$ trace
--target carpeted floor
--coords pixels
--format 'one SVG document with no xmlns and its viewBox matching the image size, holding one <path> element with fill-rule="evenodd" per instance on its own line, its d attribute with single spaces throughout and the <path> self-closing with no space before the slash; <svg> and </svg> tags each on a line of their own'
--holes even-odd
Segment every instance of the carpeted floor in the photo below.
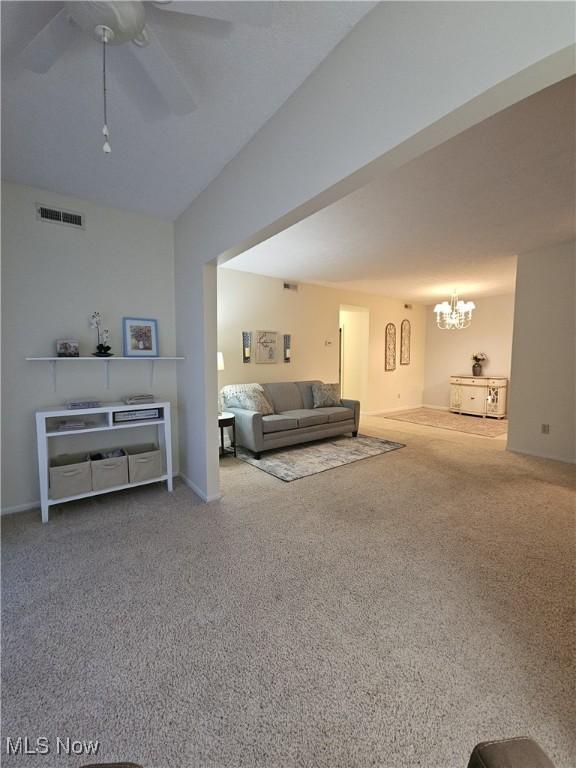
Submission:
<svg viewBox="0 0 576 768">
<path fill-rule="evenodd" d="M 507 421 L 502 419 L 485 418 L 423 407 L 405 411 L 390 413 L 378 414 L 379 418 L 383 418 L 391 420 L 404 421 L 427 426 L 458 431 L 465 433 L 488 437 L 497 437 L 507 434 Z"/>
<path fill-rule="evenodd" d="M 360 435 L 356 437 L 342 436 L 265 452 L 257 460 L 251 451 L 238 447 L 238 458 L 285 482 L 289 482 L 336 468 L 344 465 L 399 449 L 405 446 L 402 444 L 367 436 Z"/>
<path fill-rule="evenodd" d="M 464 767 L 473 744 L 480 740 L 527 733 L 539 740 L 560 768 L 574 767 L 572 608 L 574 604 L 574 467 L 505 453 L 502 442 L 374 418 L 364 421 L 362 431 L 407 444 L 406 448 L 286 484 L 234 458 L 222 459 L 223 500 L 203 506 L 181 482 L 171 497 L 162 489 L 140 489 L 63 506 L 44 527 L 35 512 L 3 519 L 3 736 L 100 739 L 99 761 L 131 759 L 149 768 L 265 768 Z M 57 757 L 7 757 L 3 754 L 2 766 L 79 766 L 91 759 Z"/>
</svg>

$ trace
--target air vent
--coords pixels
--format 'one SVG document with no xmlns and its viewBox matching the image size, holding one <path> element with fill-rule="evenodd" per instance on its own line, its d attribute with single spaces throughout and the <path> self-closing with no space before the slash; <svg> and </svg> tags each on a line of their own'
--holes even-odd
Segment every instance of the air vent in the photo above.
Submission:
<svg viewBox="0 0 576 768">
<path fill-rule="evenodd" d="M 48 221 L 57 223 L 76 228 L 84 229 L 84 216 L 79 213 L 71 211 L 44 206 L 36 203 L 36 219 L 43 221 Z"/>
<path fill-rule="evenodd" d="M 283 285 L 284 290 L 293 291 L 298 291 L 298 284 L 286 282 L 284 282 Z"/>
</svg>

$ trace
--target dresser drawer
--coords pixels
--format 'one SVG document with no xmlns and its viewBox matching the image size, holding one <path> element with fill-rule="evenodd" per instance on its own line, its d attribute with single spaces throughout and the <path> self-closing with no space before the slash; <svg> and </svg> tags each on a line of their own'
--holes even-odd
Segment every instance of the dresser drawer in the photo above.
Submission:
<svg viewBox="0 0 576 768">
<path fill-rule="evenodd" d="M 489 386 L 502 387 L 506 387 L 507 385 L 507 379 L 490 379 L 486 382 Z"/>
</svg>

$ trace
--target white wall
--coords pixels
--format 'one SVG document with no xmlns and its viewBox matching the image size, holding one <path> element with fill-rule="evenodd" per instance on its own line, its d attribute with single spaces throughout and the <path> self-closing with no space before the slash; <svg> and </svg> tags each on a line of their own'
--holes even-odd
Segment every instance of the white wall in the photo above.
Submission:
<svg viewBox="0 0 576 768">
<path fill-rule="evenodd" d="M 340 308 L 339 321 L 341 336 L 341 393 L 344 398 L 359 400 L 362 404 L 366 403 L 368 394 L 370 347 L 370 311 L 363 307 L 353 307 L 347 306 Z"/>
<path fill-rule="evenodd" d="M 433 310 L 433 305 L 426 308 L 426 325 L 427 329 L 424 395 L 424 404 L 432 407 L 449 408 L 449 379 L 451 375 L 472 373 L 472 362 L 470 358 L 473 352 L 485 352 L 488 356 L 488 362 L 483 367 L 483 374 L 510 377 L 514 304 L 514 296 L 509 294 L 475 299 L 476 309 L 473 313 L 472 322 L 469 328 L 456 331 L 442 330 L 438 328 Z"/>
<path fill-rule="evenodd" d="M 3 510 L 34 505 L 39 497 L 33 412 L 39 407 L 54 405 L 76 396 L 93 395 L 111 402 L 130 392 L 149 391 L 149 362 L 116 362 L 110 365 L 110 390 L 105 390 L 103 364 L 96 361 L 58 364 L 58 390 L 54 393 L 48 363 L 26 362 L 24 357 L 53 355 L 57 338 L 79 338 L 83 355 L 91 354 L 95 347 L 94 334 L 88 323 L 88 315 L 95 310 L 102 312 L 106 326 L 112 330 L 112 350 L 122 355 L 121 317 L 126 316 L 149 317 L 158 319 L 160 355 L 175 355 L 173 227 L 171 222 L 99 206 L 38 189 L 5 183 L 2 196 L 3 384 L 2 432 L 3 442 Z M 85 213 L 86 230 L 75 230 L 61 225 L 36 220 L 35 205 L 39 202 Z M 156 363 L 154 393 L 170 400 L 176 408 L 176 362 Z M 57 451 L 76 450 L 80 437 L 58 438 Z M 143 432 L 129 431 L 130 443 L 148 440 Z M 173 442 L 177 446 L 177 430 Z"/>
<path fill-rule="evenodd" d="M 328 382 L 337 382 L 339 355 L 338 344 L 340 306 L 365 307 L 369 313 L 369 344 L 367 366 L 366 396 L 362 403 L 362 410 L 368 412 L 384 411 L 421 405 L 424 375 L 425 307 L 413 303 L 413 310 L 405 310 L 402 301 L 359 292 L 343 291 L 310 284 L 300 284 L 298 292 L 284 290 L 282 280 L 229 269 L 218 269 L 218 349 L 224 353 L 225 370 L 218 375 L 220 387 L 232 383 L 318 379 Z M 292 334 L 292 362 L 273 364 L 242 363 L 241 331 L 269 330 Z M 399 343 L 400 322 L 407 317 L 412 323 L 412 352 L 410 365 L 397 367 L 395 371 L 384 372 L 384 329 L 388 322 L 396 323 Z"/>
<path fill-rule="evenodd" d="M 576 461 L 576 371 L 576 242 L 570 242 L 561 245 L 522 254 L 518 257 L 510 397 L 510 423 L 508 435 L 508 448 L 513 451 L 570 462 Z M 541 424 L 550 424 L 549 435 L 541 433 Z"/>
<path fill-rule="evenodd" d="M 400 165 L 474 124 L 574 72 L 573 37 L 575 8 L 569 3 L 530 2 L 476 3 L 398 3 L 381 3 L 365 17 L 179 218 L 175 226 L 178 351 L 189 359 L 179 370 L 179 384 L 184 472 L 205 497 L 212 498 L 219 494 L 218 464 L 215 283 L 205 275 L 205 265 L 225 254 L 229 257 L 270 236 L 370 180 L 376 163 L 379 171 Z"/>
</svg>

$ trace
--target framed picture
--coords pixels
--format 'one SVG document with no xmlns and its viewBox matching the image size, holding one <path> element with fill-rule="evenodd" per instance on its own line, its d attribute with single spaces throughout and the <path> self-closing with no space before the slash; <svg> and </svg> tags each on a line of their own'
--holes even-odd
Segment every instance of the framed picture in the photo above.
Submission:
<svg viewBox="0 0 576 768">
<path fill-rule="evenodd" d="M 256 340 L 255 363 L 277 363 L 277 332 L 265 331 L 255 331 Z"/>
<path fill-rule="evenodd" d="M 154 319 L 123 317 L 123 342 L 124 356 L 129 357 L 159 357 L 157 321 Z"/>
<path fill-rule="evenodd" d="M 79 348 L 79 341 L 72 339 L 61 339 L 56 341 L 56 353 L 58 357 L 80 357 Z"/>
</svg>

